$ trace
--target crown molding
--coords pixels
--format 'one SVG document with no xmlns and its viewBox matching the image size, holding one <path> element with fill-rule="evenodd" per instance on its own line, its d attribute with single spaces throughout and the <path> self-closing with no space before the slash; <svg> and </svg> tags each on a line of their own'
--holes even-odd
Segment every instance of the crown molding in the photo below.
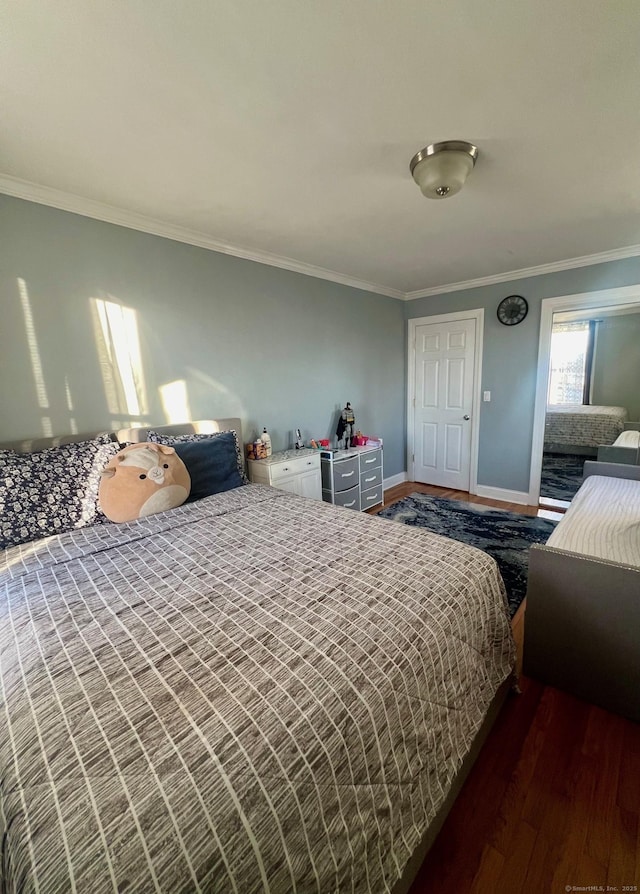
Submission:
<svg viewBox="0 0 640 894">
<path fill-rule="evenodd" d="M 478 278 L 435 286 L 424 289 L 404 293 L 404 300 L 408 301 L 442 294 L 457 291 L 495 284 L 503 282 L 567 270 L 633 257 L 640 256 L 640 244 L 629 246 L 574 258 L 562 260 Z"/>
<path fill-rule="evenodd" d="M 263 264 L 402 300 L 406 297 L 404 292 L 283 256 L 231 244 L 214 238 L 204 233 L 173 225 L 123 209 L 39 184 L 0 174 L 0 193 L 146 233 Z"/>
<path fill-rule="evenodd" d="M 52 207 L 98 220 L 221 253 L 329 281 L 354 288 L 406 301 L 556 272 L 640 256 L 640 244 L 492 275 L 406 292 L 355 278 L 351 276 L 282 256 L 231 244 L 214 238 L 204 233 L 164 222 L 104 203 L 0 173 L 0 193 Z"/>
</svg>

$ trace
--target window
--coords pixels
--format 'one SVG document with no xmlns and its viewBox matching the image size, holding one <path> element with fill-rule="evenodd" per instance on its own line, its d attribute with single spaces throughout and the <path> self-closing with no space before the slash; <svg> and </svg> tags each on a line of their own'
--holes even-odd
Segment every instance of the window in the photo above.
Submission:
<svg viewBox="0 0 640 894">
<path fill-rule="evenodd" d="M 552 330 L 551 345 L 551 365 L 548 398 L 548 405 L 574 404 L 581 405 L 589 402 L 590 359 L 593 341 L 593 327 L 590 321 L 580 321 L 576 322 L 554 323 Z"/>
</svg>

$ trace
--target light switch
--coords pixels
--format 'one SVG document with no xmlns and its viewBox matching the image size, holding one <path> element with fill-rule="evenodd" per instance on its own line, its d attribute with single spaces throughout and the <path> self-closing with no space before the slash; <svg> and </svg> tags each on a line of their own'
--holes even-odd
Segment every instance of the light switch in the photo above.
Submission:
<svg viewBox="0 0 640 894">
<path fill-rule="evenodd" d="M 483 401 L 486 402 L 490 402 L 491 398 L 491 392 L 489 391 L 484 391 L 483 394 Z"/>
</svg>

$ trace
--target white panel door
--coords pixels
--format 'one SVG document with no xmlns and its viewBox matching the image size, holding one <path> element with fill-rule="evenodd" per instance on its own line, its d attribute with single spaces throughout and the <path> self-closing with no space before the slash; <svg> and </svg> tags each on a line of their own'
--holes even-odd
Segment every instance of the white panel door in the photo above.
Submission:
<svg viewBox="0 0 640 894">
<path fill-rule="evenodd" d="M 454 322 L 428 324 L 416 326 L 415 363 L 414 464 L 414 481 L 468 491 L 470 481 L 471 425 L 474 385 L 476 322 L 473 318 Z"/>
</svg>

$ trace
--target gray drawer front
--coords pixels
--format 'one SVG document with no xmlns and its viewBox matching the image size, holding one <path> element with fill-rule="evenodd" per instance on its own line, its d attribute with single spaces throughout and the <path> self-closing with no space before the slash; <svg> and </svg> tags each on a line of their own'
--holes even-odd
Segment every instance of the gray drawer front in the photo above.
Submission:
<svg viewBox="0 0 640 894">
<path fill-rule="evenodd" d="M 365 469 L 361 470 L 360 479 L 360 487 L 362 491 L 372 488 L 382 483 L 382 471 L 380 466 L 375 468 Z"/>
<path fill-rule="evenodd" d="M 373 488 L 362 492 L 361 497 L 361 509 L 364 510 L 370 507 L 382 503 L 383 497 L 383 490 L 382 483 Z"/>
<path fill-rule="evenodd" d="M 342 491 L 334 493 L 334 501 L 335 505 L 360 511 L 360 499 L 359 488 L 357 485 L 349 490 Z"/>
<path fill-rule="evenodd" d="M 343 491 L 358 485 L 359 481 L 358 456 L 353 457 L 353 458 L 334 463 L 333 468 L 333 482 L 335 491 Z"/>
<path fill-rule="evenodd" d="M 360 468 L 362 472 L 381 466 L 382 462 L 382 449 L 380 448 L 373 451 L 361 454 L 360 459 Z"/>
</svg>

